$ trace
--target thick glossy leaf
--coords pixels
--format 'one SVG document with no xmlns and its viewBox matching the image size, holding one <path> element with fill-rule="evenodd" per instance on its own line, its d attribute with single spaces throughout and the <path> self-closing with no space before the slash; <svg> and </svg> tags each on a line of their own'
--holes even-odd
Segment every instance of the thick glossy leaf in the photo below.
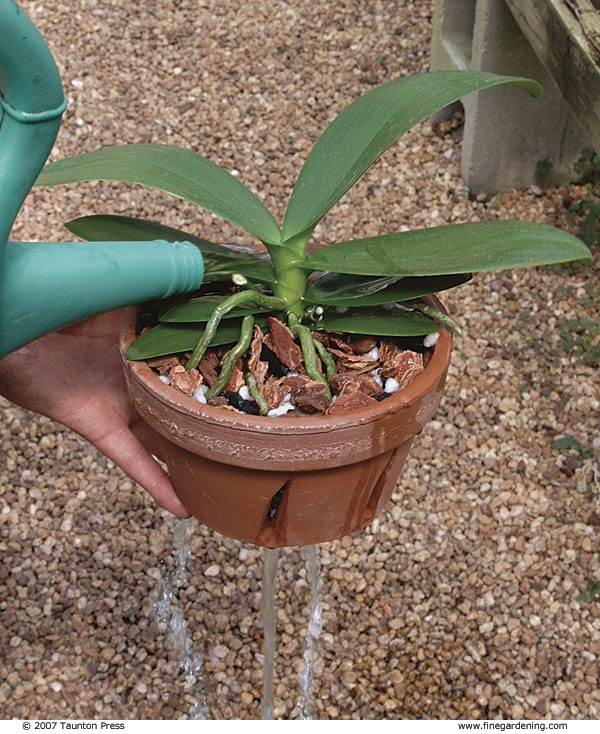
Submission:
<svg viewBox="0 0 600 734">
<path fill-rule="evenodd" d="M 71 220 L 65 223 L 65 227 L 72 233 L 84 240 L 91 241 L 120 241 L 165 240 L 170 242 L 187 241 L 194 243 L 204 252 L 212 252 L 223 255 L 230 255 L 229 251 L 224 247 L 198 237 L 189 233 L 154 222 L 118 215 L 92 215 Z"/>
<path fill-rule="evenodd" d="M 299 265 L 308 269 L 377 276 L 401 275 L 406 276 L 424 276 L 507 269 L 557 263 L 591 257 L 588 248 L 573 235 L 549 226 L 528 223 L 495 221 L 452 225 L 385 235 L 331 245 L 314 252 Z"/>
<path fill-rule="evenodd" d="M 212 162 L 190 151 L 171 146 L 152 144 L 136 144 L 102 149 L 50 164 L 43 169 L 35 185 L 55 185 L 97 180 L 103 180 L 139 184 L 167 192 L 204 208 L 243 228 L 265 242 L 276 245 L 282 239 L 279 227 L 268 210 L 256 196 L 236 178 Z"/>
<path fill-rule="evenodd" d="M 170 307 L 160 314 L 159 319 L 162 323 L 195 323 L 207 322 L 216 306 L 223 302 L 226 296 L 210 295 L 189 299 Z M 266 313 L 269 309 L 248 305 L 244 305 L 233 309 L 224 316 L 223 319 L 239 318 L 245 315 L 261 313 Z"/>
<path fill-rule="evenodd" d="M 283 229 L 284 241 L 311 229 L 379 157 L 389 147 L 404 133 L 416 124 L 439 110 L 471 93 L 501 84 L 512 83 L 526 90 L 535 97 L 542 93 L 540 85 L 530 80 L 470 71 L 447 71 L 412 76 L 391 81 L 368 92 L 342 111 L 320 137 L 310 153 L 295 184 L 286 214 Z"/>
<path fill-rule="evenodd" d="M 233 250 L 226 246 L 217 244 L 183 231 L 145 220 L 115 215 L 93 215 L 72 220 L 66 223 L 64 227 L 77 236 L 88 241 L 136 241 L 161 239 L 171 242 L 188 241 L 198 246 L 202 252 L 205 264 L 205 281 L 217 279 L 229 279 L 232 272 L 238 272 L 255 281 L 270 283 L 275 283 L 274 271 L 268 262 L 250 253 Z"/>
<path fill-rule="evenodd" d="M 353 309 L 343 314 L 333 312 L 327 313 L 321 321 L 309 326 L 314 330 L 335 331 L 348 333 L 387 336 L 413 336 L 424 335 L 437 331 L 439 327 L 435 322 L 420 313 L 404 311 L 395 308 L 390 310 L 378 309 Z"/>
<path fill-rule="evenodd" d="M 131 360 L 142 360 L 165 355 L 189 351 L 193 350 L 203 333 L 203 326 L 184 324 L 164 324 L 160 323 L 142 335 L 127 349 L 127 358 Z M 220 325 L 210 346 L 218 346 L 238 342 L 240 335 L 241 319 L 233 321 L 228 321 Z M 257 318 L 257 323 L 264 329 L 266 325 L 266 320 L 263 322 Z"/>
<path fill-rule="evenodd" d="M 378 288 L 378 284 L 385 284 L 387 278 L 375 278 L 335 273 L 330 273 L 321 277 L 308 288 L 304 296 L 304 300 L 313 304 L 340 306 L 374 306 L 414 299 L 461 285 L 471 279 L 471 274 L 448 275 L 417 278 L 404 277 L 382 289 Z"/>
</svg>

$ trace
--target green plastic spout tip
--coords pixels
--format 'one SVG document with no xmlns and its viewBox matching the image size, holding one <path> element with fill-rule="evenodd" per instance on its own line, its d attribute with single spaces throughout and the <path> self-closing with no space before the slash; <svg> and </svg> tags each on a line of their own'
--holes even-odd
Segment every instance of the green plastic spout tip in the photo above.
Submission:
<svg viewBox="0 0 600 734">
<path fill-rule="evenodd" d="M 8 242 L 4 264 L 0 271 L 0 358 L 41 336 L 69 324 L 113 309 L 194 290 L 201 284 L 204 273 L 204 264 L 200 249 L 188 242 L 174 243 L 158 240 L 154 241 L 113 243 L 28 243 Z"/>
</svg>

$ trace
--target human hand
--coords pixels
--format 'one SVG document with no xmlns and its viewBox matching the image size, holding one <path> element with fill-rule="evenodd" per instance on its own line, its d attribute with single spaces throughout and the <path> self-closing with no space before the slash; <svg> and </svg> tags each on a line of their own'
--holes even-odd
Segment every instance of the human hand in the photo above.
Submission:
<svg viewBox="0 0 600 734">
<path fill-rule="evenodd" d="M 71 428 L 97 447 L 151 494 L 158 504 L 179 517 L 188 517 L 189 513 L 179 500 L 168 476 L 151 454 L 159 455 L 157 435 L 133 409 L 126 389 L 118 343 L 118 331 L 121 311 L 117 310 L 88 319 L 45 336 L 0 360 L 0 393 L 15 404 L 47 416 Z"/>
</svg>

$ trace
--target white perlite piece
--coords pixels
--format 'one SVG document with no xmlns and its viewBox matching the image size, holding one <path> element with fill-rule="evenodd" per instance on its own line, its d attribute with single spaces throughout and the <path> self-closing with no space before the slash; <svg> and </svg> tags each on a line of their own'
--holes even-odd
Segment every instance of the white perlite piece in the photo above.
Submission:
<svg viewBox="0 0 600 734">
<path fill-rule="evenodd" d="M 207 404 L 206 393 L 208 392 L 209 386 L 205 385 L 201 385 L 198 389 L 191 393 L 191 397 L 203 404 Z"/>
<path fill-rule="evenodd" d="M 384 389 L 386 393 L 390 394 L 398 391 L 400 386 L 398 381 L 393 378 L 387 378 L 385 384 Z"/>
<path fill-rule="evenodd" d="M 160 381 L 167 385 L 170 385 L 171 383 L 170 378 L 166 375 L 160 375 L 158 376 Z"/>
<path fill-rule="evenodd" d="M 272 409 L 268 411 L 267 416 L 272 417 L 277 417 L 285 414 L 290 411 L 295 409 L 295 406 L 290 402 L 284 402 L 279 407 Z"/>
<path fill-rule="evenodd" d="M 241 385 L 243 386 L 239 389 L 238 394 L 242 400 L 246 400 L 253 401 L 254 403 L 254 398 L 252 397 L 248 388 L 246 385 Z"/>
<path fill-rule="evenodd" d="M 379 348 L 376 346 L 364 355 L 365 357 L 377 360 L 379 359 Z"/>
<path fill-rule="evenodd" d="M 440 336 L 439 330 L 435 332 L 426 335 L 423 341 L 424 346 L 427 348 L 433 347 L 437 342 Z"/>
</svg>

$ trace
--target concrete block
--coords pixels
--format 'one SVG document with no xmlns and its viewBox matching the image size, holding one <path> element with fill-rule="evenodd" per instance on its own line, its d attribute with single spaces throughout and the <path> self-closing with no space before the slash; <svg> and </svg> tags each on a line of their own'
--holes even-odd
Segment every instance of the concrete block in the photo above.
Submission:
<svg viewBox="0 0 600 734">
<path fill-rule="evenodd" d="M 434 7 L 433 28 L 431 52 L 431 70 L 470 69 L 473 43 L 473 33 L 476 11 L 477 0 L 435 0 Z"/>
<path fill-rule="evenodd" d="M 572 114 L 560 91 L 532 49 L 503 0 L 436 0 L 435 4 L 431 59 L 431 70 L 452 69 L 469 69 L 534 78 L 544 86 L 544 93 L 540 99 L 534 100 L 521 90 L 509 87 L 487 90 L 462 100 L 465 110 L 465 131 L 462 155 L 462 173 L 466 184 L 473 193 L 493 193 L 533 185 L 557 185 L 577 178 L 572 166 L 591 144 Z M 551 162 L 550 171 L 544 170 L 543 162 Z"/>
</svg>

